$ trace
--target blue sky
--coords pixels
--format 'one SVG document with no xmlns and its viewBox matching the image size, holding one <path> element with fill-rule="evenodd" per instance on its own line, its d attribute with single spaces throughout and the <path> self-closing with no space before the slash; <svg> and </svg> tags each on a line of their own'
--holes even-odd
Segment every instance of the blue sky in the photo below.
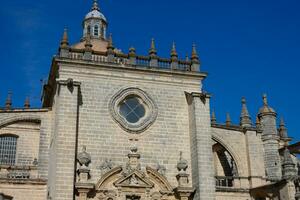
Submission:
<svg viewBox="0 0 300 200">
<path fill-rule="evenodd" d="M 300 141 L 300 136 L 297 129 L 300 112 L 299 104 L 300 100 L 299 88 L 300 82 L 300 2 L 296 0 L 226 0 L 188 0 L 184 1 L 174 0 L 125 0 L 100 0 L 101 9 L 109 21 L 109 32 L 113 33 L 115 46 L 126 52 L 130 46 L 134 46 L 139 54 L 147 54 L 151 37 L 155 38 L 159 56 L 169 57 L 172 41 L 176 42 L 178 52 L 182 58 L 191 52 L 192 42 L 196 43 L 202 63 L 201 69 L 209 74 L 204 86 L 205 90 L 213 94 L 212 107 L 216 112 L 219 122 L 225 121 L 226 112 L 230 112 L 233 121 L 238 124 L 241 107 L 240 101 L 242 96 L 247 97 L 248 107 L 253 119 L 262 103 L 261 97 L 263 93 L 267 93 L 270 105 L 275 108 L 279 115 L 284 117 L 288 127 L 290 135 Z M 1 29 L 0 34 L 1 53 L 0 58 L 1 62 L 0 85 L 0 104 L 3 105 L 9 90 L 13 92 L 13 104 L 17 107 L 22 106 L 26 96 L 30 96 L 32 104 L 36 107 L 40 107 L 41 79 L 47 78 L 52 56 L 56 53 L 64 27 L 68 28 L 71 43 L 77 42 L 80 38 L 82 33 L 82 19 L 91 7 L 92 0 L 25 0 L 1 1 L 0 14 Z"/>
</svg>

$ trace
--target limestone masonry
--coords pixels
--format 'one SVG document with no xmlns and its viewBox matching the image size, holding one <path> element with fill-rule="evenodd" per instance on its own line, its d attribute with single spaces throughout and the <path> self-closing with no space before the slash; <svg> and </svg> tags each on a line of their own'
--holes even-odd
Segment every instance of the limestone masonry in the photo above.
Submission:
<svg viewBox="0 0 300 200">
<path fill-rule="evenodd" d="M 98 2 L 94 0 L 91 11 L 84 17 L 82 38 L 75 44 L 69 44 L 67 30 L 64 32 L 57 55 L 53 58 L 48 80 L 43 89 L 42 108 L 38 109 L 30 108 L 30 101 L 26 99 L 24 108 L 13 108 L 11 96 L 9 93 L 5 106 L 0 109 L 0 200 L 167 200 L 300 200 L 299 161 L 296 155 L 300 152 L 299 143 L 291 143 L 283 118 L 277 126 L 277 113 L 269 104 L 265 94 L 256 119 L 249 115 L 245 98 L 242 98 L 240 124 L 232 124 L 229 114 L 225 124 L 217 122 L 215 115 L 210 109 L 210 95 L 202 91 L 202 81 L 208 76 L 200 68 L 200 61 L 194 44 L 191 57 L 184 60 L 179 60 L 174 43 L 169 58 L 158 57 L 154 39 L 150 45 L 149 54 L 145 56 L 137 55 L 133 46 L 126 54 L 114 47 L 112 35 L 107 36 L 107 20 L 100 10 Z"/>
</svg>

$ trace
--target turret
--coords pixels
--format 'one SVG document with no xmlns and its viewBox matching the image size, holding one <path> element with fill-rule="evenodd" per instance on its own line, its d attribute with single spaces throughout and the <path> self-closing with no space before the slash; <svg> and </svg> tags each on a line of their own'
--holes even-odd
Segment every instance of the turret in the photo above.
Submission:
<svg viewBox="0 0 300 200">
<path fill-rule="evenodd" d="M 277 115 L 274 109 L 272 108 L 268 105 L 267 97 L 265 94 L 263 97 L 263 106 L 260 110 L 258 115 L 260 123 L 261 123 L 262 134 L 262 138 L 264 150 L 264 156 L 266 171 L 267 179 L 271 181 L 277 181 L 281 180 L 282 173 L 281 170 L 281 162 L 279 153 L 278 148 L 279 150 L 279 137 L 277 131 L 276 121 Z"/>
</svg>

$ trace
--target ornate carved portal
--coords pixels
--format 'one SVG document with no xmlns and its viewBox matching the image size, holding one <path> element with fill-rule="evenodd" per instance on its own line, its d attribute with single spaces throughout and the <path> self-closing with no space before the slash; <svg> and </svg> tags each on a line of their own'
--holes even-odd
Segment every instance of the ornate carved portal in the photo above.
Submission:
<svg viewBox="0 0 300 200">
<path fill-rule="evenodd" d="M 181 176 L 187 178 L 189 174 L 185 174 L 185 171 L 180 171 L 178 181 L 180 183 L 177 188 L 171 186 L 166 177 L 161 174 L 155 169 L 148 167 L 144 170 L 142 170 L 139 161 L 140 156 L 137 152 L 137 148 L 132 148 L 130 153 L 128 155 L 129 161 L 125 167 L 116 167 L 103 174 L 99 181 L 95 185 L 94 189 L 90 190 L 89 195 L 88 194 L 89 199 L 102 200 L 178 200 L 188 200 L 194 192 L 194 189 L 188 186 L 188 178 L 186 182 L 181 180 Z M 79 200 L 84 200 L 87 198 L 86 191 L 81 191 L 84 193 L 84 197 Z M 77 187 L 79 193 L 81 193 L 79 190 L 84 188 Z M 77 183 L 77 186 L 81 185 Z"/>
</svg>

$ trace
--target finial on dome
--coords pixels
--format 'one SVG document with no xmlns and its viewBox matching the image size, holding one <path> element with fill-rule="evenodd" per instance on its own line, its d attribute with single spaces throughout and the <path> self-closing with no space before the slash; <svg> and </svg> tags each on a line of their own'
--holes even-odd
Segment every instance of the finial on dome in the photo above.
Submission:
<svg viewBox="0 0 300 200">
<path fill-rule="evenodd" d="M 259 113 L 260 115 L 265 114 L 267 114 L 276 115 L 276 114 L 275 110 L 268 105 L 268 99 L 266 94 L 264 94 L 263 97 L 263 106 L 260 110 Z"/>
<path fill-rule="evenodd" d="M 263 94 L 263 100 L 264 106 L 268 106 L 268 102 L 267 95 L 265 94 Z"/>
<path fill-rule="evenodd" d="M 99 5 L 98 4 L 98 0 L 94 0 L 93 3 L 92 10 L 95 10 L 100 11 Z"/>
</svg>

